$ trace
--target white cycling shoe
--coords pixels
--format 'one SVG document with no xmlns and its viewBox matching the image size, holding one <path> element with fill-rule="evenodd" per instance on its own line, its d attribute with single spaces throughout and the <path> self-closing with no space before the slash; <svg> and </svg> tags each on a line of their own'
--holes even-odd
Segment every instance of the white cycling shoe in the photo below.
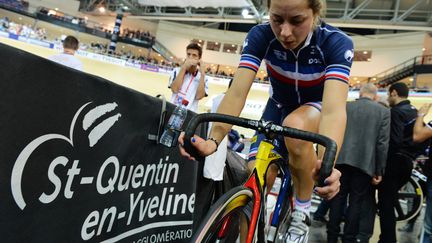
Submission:
<svg viewBox="0 0 432 243">
<path fill-rule="evenodd" d="M 309 227 L 311 225 L 311 221 L 308 215 L 307 216 L 304 212 L 298 211 L 293 211 L 290 218 L 290 224 L 287 233 L 286 243 L 308 243 Z"/>
</svg>

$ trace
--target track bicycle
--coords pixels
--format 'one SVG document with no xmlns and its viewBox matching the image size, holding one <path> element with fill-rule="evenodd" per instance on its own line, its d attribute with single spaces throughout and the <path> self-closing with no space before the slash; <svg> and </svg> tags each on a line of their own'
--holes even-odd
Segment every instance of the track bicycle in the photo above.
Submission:
<svg viewBox="0 0 432 243">
<path fill-rule="evenodd" d="M 194 234 L 191 242 L 234 242 L 238 237 L 240 228 L 246 234 L 246 242 L 284 242 L 288 228 L 288 221 L 292 206 L 290 198 L 292 191 L 291 179 L 287 163 L 278 156 L 272 156 L 273 140 L 279 135 L 305 140 L 320 144 L 326 148 L 324 154 L 322 166 L 319 173 L 318 185 L 323 187 L 325 179 L 331 174 L 337 146 L 333 140 L 321 135 L 278 125 L 262 120 L 254 120 L 214 113 L 207 113 L 198 115 L 191 119 L 185 131 L 184 144 L 185 150 L 198 159 L 203 157 L 197 154 L 190 141 L 199 123 L 206 122 L 221 122 L 253 129 L 265 135 L 266 139 L 259 144 L 255 167 L 244 185 L 233 188 L 219 198 L 211 207 Z M 283 177 L 280 190 L 272 216 L 269 229 L 265 231 L 265 211 L 266 199 L 265 195 L 266 181 L 266 172 L 271 164 L 276 164 Z M 242 222 L 246 222 L 247 227 L 239 227 Z"/>
</svg>

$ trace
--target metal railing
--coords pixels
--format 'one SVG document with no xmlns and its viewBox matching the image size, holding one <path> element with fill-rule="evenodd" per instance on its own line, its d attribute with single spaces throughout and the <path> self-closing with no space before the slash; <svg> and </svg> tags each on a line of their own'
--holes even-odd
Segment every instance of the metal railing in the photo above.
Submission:
<svg viewBox="0 0 432 243">
<path fill-rule="evenodd" d="M 382 81 L 398 75 L 408 76 L 409 74 L 414 72 L 414 70 L 415 66 L 422 65 L 432 65 L 432 55 L 425 55 L 423 56 L 417 56 L 406 61 L 402 63 L 384 71 L 375 75 L 371 78 L 374 83 L 381 84 Z"/>
</svg>

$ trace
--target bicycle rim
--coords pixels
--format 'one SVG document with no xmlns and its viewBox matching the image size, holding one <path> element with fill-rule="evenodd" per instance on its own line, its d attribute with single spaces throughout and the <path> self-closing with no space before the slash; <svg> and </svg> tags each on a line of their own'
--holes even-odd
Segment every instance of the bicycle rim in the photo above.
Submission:
<svg viewBox="0 0 432 243">
<path fill-rule="evenodd" d="M 423 199 L 423 195 L 422 190 L 418 182 L 412 178 L 410 178 L 406 185 L 401 188 L 398 193 L 398 200 L 396 203 L 395 207 L 396 221 L 404 221 L 409 220 L 413 218 L 420 212 L 422 205 Z"/>
<path fill-rule="evenodd" d="M 202 242 L 235 242 L 239 235 L 240 218 L 243 217 L 249 223 L 251 212 L 249 208 L 251 204 L 249 204 L 253 199 L 253 194 L 251 190 L 242 186 L 240 186 L 232 189 L 226 193 L 215 202 L 210 209 L 192 238 L 191 242 L 201 243 Z M 222 231 L 226 234 L 221 234 Z M 223 229 L 225 226 L 226 230 Z"/>
</svg>

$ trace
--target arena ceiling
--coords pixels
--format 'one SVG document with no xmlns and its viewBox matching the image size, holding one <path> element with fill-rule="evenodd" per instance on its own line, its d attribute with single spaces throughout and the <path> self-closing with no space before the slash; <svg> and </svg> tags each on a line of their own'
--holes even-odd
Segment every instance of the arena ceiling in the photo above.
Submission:
<svg viewBox="0 0 432 243">
<path fill-rule="evenodd" d="M 263 22 L 268 20 L 267 9 L 267 0 L 81 0 L 81 7 L 89 11 L 93 8 L 102 4 L 112 11 L 128 13 L 128 18 L 136 18 L 150 20 L 162 20 L 188 22 L 195 24 L 210 25 L 213 23 L 243 23 L 254 24 Z M 417 31 L 428 31 L 432 32 L 432 0 L 327 0 L 326 17 L 326 21 L 336 26 L 344 28 L 363 29 L 398 30 Z"/>
</svg>

